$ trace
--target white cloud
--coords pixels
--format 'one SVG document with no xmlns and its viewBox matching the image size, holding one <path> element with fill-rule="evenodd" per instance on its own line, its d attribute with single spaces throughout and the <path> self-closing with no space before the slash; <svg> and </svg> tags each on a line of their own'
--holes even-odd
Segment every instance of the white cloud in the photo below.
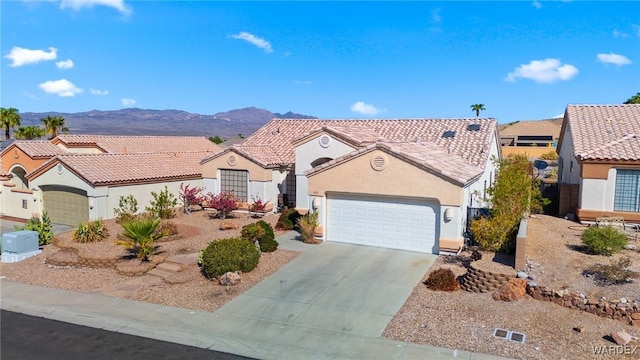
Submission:
<svg viewBox="0 0 640 360">
<path fill-rule="evenodd" d="M 109 93 L 108 90 L 99 90 L 91 88 L 89 90 L 92 95 L 96 95 L 101 96 L 107 95 Z"/>
<path fill-rule="evenodd" d="M 48 52 L 44 50 L 34 50 L 18 47 L 13 47 L 8 55 L 5 55 L 5 57 L 13 61 L 10 65 L 12 67 L 17 67 L 30 64 L 35 64 L 39 62 L 44 61 L 55 60 L 57 57 L 57 48 L 49 47 Z"/>
<path fill-rule="evenodd" d="M 363 103 L 365 102 L 359 101 L 351 105 L 351 111 L 357 113 L 364 115 L 376 115 L 381 112 L 381 111 L 377 109 L 374 105 Z"/>
<path fill-rule="evenodd" d="M 536 8 L 537 9 L 538 9 L 542 8 L 543 4 L 536 0 L 534 0 L 532 4 L 532 6 Z"/>
<path fill-rule="evenodd" d="M 442 9 L 439 7 L 431 10 L 431 22 L 436 24 L 440 24 L 442 22 L 441 11 Z"/>
<path fill-rule="evenodd" d="M 597 61 L 601 62 L 604 64 L 612 64 L 618 66 L 627 65 L 632 63 L 628 58 L 622 55 L 611 53 L 607 54 L 601 53 L 597 55 Z"/>
<path fill-rule="evenodd" d="M 66 60 L 57 62 L 56 63 L 57 68 L 62 69 L 70 69 L 74 67 L 74 62 L 70 59 Z"/>
<path fill-rule="evenodd" d="M 252 44 L 268 53 L 272 53 L 273 51 L 271 44 L 267 41 L 254 35 L 247 32 L 241 32 L 231 36 L 231 38 L 244 40 Z"/>
<path fill-rule="evenodd" d="M 84 8 L 91 8 L 97 5 L 100 6 L 105 6 L 113 8 L 117 10 L 121 13 L 128 16 L 131 12 L 131 8 L 125 4 L 123 0 L 62 0 L 60 6 L 61 9 L 69 8 L 78 11 Z"/>
<path fill-rule="evenodd" d="M 122 98 L 121 101 L 122 105 L 128 107 L 130 107 L 136 104 L 136 100 L 128 98 Z"/>
<path fill-rule="evenodd" d="M 625 38 L 629 36 L 627 33 L 621 32 L 616 29 L 614 29 L 612 33 L 612 34 L 614 37 L 615 38 Z"/>
<path fill-rule="evenodd" d="M 560 80 L 565 81 L 570 79 L 577 75 L 579 71 L 575 66 L 568 64 L 563 65 L 559 59 L 549 58 L 542 60 L 533 60 L 528 64 L 523 64 L 519 66 L 512 72 L 508 74 L 504 81 L 514 82 L 518 78 L 530 79 L 538 83 L 552 83 Z"/>
<path fill-rule="evenodd" d="M 83 92 L 83 89 L 79 88 L 71 82 L 65 79 L 60 79 L 62 80 L 47 81 L 38 85 L 38 87 L 47 93 L 51 94 L 55 94 L 61 97 L 72 97 L 78 94 Z"/>
</svg>

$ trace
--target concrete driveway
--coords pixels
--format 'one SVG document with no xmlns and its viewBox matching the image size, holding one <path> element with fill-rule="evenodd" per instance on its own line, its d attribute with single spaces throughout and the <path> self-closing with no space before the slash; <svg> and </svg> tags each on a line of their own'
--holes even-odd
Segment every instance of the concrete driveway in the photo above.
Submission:
<svg viewBox="0 0 640 360">
<path fill-rule="evenodd" d="M 308 248 L 304 253 L 266 279 L 215 312 L 218 318 L 216 327 L 220 326 L 225 339 L 248 339 L 261 343 L 300 349 L 302 358 L 314 357 L 349 353 L 349 349 L 362 349 L 362 346 L 350 346 L 351 342 L 369 341 L 370 358 L 397 358 L 399 353 L 380 354 L 380 350 L 395 352 L 395 347 L 384 343 L 389 341 L 380 337 L 386 326 L 404 303 L 414 288 L 437 257 L 433 255 L 332 242 L 326 242 Z M 264 357 L 263 349 L 257 353 L 249 352 L 248 356 Z M 232 340 L 229 349 L 237 351 L 239 344 Z M 363 353 L 351 354 L 357 358 L 367 358 Z M 221 352 L 226 349 L 217 347 Z"/>
</svg>

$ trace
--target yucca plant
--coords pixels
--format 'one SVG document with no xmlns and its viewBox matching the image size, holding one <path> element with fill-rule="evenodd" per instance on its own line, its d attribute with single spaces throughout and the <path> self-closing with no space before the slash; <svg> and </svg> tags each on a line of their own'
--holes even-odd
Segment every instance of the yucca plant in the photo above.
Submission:
<svg viewBox="0 0 640 360">
<path fill-rule="evenodd" d="M 155 242 L 154 233 L 161 221 L 160 219 L 148 218 L 142 218 L 144 219 L 134 220 L 121 224 L 124 231 L 123 236 L 127 239 L 119 240 L 115 243 L 124 246 L 130 251 L 136 255 L 136 257 L 142 261 L 149 261 L 149 259 L 155 252 Z"/>
<path fill-rule="evenodd" d="M 319 212 L 310 212 L 298 219 L 298 226 L 300 230 L 300 234 L 303 242 L 308 243 L 314 244 L 319 242 L 315 238 L 315 231 L 319 224 L 318 219 Z"/>
</svg>

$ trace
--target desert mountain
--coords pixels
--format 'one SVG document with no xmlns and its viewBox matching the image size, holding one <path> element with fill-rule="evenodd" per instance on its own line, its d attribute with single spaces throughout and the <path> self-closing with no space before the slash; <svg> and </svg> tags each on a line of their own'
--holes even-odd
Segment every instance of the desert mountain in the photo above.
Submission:
<svg viewBox="0 0 640 360">
<path fill-rule="evenodd" d="M 39 125 L 40 119 L 49 116 L 63 116 L 71 133 L 80 134 L 127 135 L 187 135 L 231 137 L 241 134 L 248 136 L 269 121 L 275 118 L 295 118 L 312 119 L 316 117 L 288 112 L 284 114 L 273 113 L 268 110 L 254 107 L 248 107 L 209 115 L 197 114 L 179 110 L 155 110 L 132 108 L 109 111 L 102 111 L 94 110 L 86 112 L 70 113 L 51 112 L 41 113 L 26 112 L 20 113 L 22 120 L 22 126 Z"/>
</svg>

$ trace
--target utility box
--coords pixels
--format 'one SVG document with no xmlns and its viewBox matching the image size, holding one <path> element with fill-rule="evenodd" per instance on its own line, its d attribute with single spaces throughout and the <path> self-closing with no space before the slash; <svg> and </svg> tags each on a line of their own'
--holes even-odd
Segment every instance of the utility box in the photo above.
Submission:
<svg viewBox="0 0 640 360">
<path fill-rule="evenodd" d="M 38 233 L 34 231 L 23 230 L 2 234 L 2 247 L 1 262 L 6 263 L 11 263 L 20 261 L 40 253 Z"/>
</svg>

